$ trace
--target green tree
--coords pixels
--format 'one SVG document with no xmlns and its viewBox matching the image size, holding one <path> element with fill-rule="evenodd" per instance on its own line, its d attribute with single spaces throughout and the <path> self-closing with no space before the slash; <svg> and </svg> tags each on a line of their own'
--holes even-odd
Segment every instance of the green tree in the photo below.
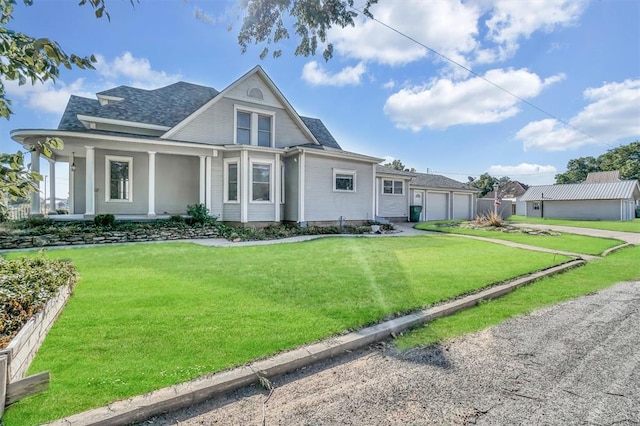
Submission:
<svg viewBox="0 0 640 426">
<path fill-rule="evenodd" d="M 383 166 L 391 168 L 395 170 L 404 171 L 415 172 L 415 168 L 409 168 L 411 169 L 406 168 L 402 161 L 398 159 L 394 159 L 393 161 L 383 164 Z"/>
<path fill-rule="evenodd" d="M 567 170 L 563 173 L 555 175 L 556 184 L 566 184 L 583 182 L 587 178 L 588 173 L 600 171 L 598 159 L 590 156 L 570 160 L 567 165 Z"/>
<path fill-rule="evenodd" d="M 327 32 L 332 26 L 346 27 L 355 25 L 354 18 L 358 16 L 358 12 L 353 6 L 355 0 L 241 0 L 241 6 L 246 12 L 238 37 L 238 41 L 244 54 L 250 44 L 264 45 L 260 58 L 266 57 L 269 52 L 269 45 L 291 38 L 285 22 L 288 18 L 293 18 L 293 28 L 297 37 L 299 37 L 299 43 L 295 51 L 295 56 L 306 56 L 315 55 L 319 44 L 325 44 L 323 54 L 324 60 L 329 60 L 333 54 L 333 44 L 327 42 Z M 373 17 L 369 10 L 379 0 L 366 0 L 362 13 L 369 18 Z M 273 51 L 272 55 L 276 59 L 283 52 L 279 49 Z"/>
<path fill-rule="evenodd" d="M 620 173 L 620 178 L 623 180 L 631 180 L 636 179 L 640 180 L 640 141 L 636 141 L 627 145 L 614 148 L 610 150 L 598 157 L 600 171 L 611 171 L 618 170 Z"/>
<path fill-rule="evenodd" d="M 493 177 L 488 173 L 484 173 L 475 179 L 469 175 L 469 185 L 473 187 L 481 190 L 479 197 L 484 197 L 487 193 L 491 192 L 496 184 L 500 186 L 506 184 L 511 180 L 508 176 L 504 176 L 500 178 Z"/>
</svg>

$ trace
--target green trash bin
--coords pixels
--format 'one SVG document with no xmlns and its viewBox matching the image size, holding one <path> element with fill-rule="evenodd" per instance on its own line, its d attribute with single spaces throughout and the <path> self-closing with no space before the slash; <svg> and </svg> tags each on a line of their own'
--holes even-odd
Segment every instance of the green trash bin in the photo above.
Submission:
<svg viewBox="0 0 640 426">
<path fill-rule="evenodd" d="M 419 222 L 422 210 L 422 206 L 418 205 L 414 205 L 410 206 L 410 221 L 413 222 Z"/>
<path fill-rule="evenodd" d="M 640 218 L 640 208 L 636 208 L 635 212 L 635 216 L 636 218 Z"/>
</svg>

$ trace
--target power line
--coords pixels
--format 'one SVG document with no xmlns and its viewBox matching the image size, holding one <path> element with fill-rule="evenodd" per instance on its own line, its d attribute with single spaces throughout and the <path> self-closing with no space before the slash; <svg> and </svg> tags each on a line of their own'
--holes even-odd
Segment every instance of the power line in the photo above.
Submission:
<svg viewBox="0 0 640 426">
<path fill-rule="evenodd" d="M 521 102 L 531 107 L 556 120 L 566 126 L 598 142 L 613 148 L 614 146 L 576 127 L 565 120 L 558 117 L 542 108 L 523 98 L 465 66 L 432 48 L 399 30 L 381 21 L 373 16 L 370 16 L 369 18 L 390 30 L 413 42 L 453 64 L 465 70 L 471 74 L 479 78 L 520 101 Z M 363 11 L 352 6 L 351 8 L 356 11 L 362 13 Z"/>
</svg>

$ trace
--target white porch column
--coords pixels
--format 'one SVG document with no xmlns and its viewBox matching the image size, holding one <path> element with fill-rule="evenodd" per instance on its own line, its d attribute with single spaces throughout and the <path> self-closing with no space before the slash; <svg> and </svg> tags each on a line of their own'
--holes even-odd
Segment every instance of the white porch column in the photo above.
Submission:
<svg viewBox="0 0 640 426">
<path fill-rule="evenodd" d="M 206 196 L 205 181 L 206 173 L 205 166 L 206 160 L 204 155 L 199 156 L 200 160 L 199 191 L 199 204 L 206 204 Z"/>
<path fill-rule="evenodd" d="M 306 222 L 305 215 L 305 154 L 303 151 L 299 156 L 299 178 L 298 185 L 299 183 L 298 196 L 299 196 L 298 203 L 298 222 Z"/>
<path fill-rule="evenodd" d="M 69 185 L 68 202 L 68 206 L 69 214 L 75 214 L 74 208 L 75 204 L 74 199 L 75 201 L 75 170 L 72 169 L 75 167 L 75 157 L 73 153 L 69 161 Z"/>
<path fill-rule="evenodd" d="M 155 182 L 156 156 L 156 152 L 148 151 L 149 158 L 148 175 L 148 210 L 147 217 L 156 217 L 155 208 Z"/>
<path fill-rule="evenodd" d="M 240 181 L 241 190 L 240 194 L 241 206 L 241 214 L 240 218 L 242 223 L 248 222 L 249 193 L 249 166 L 248 151 L 241 151 L 240 163 L 241 183 Z"/>
<path fill-rule="evenodd" d="M 33 192 L 30 197 L 30 215 L 40 215 L 41 213 L 40 195 L 39 191 L 37 192 Z M 31 161 L 30 170 L 34 172 L 40 172 L 40 153 L 37 151 L 31 151 L 30 156 Z"/>
<path fill-rule="evenodd" d="M 206 207 L 209 213 L 211 213 L 212 205 L 212 158 L 207 155 L 205 165 L 205 193 Z"/>
<path fill-rule="evenodd" d="M 280 175 L 282 171 L 280 164 L 281 157 L 279 153 L 275 153 L 275 164 L 273 172 L 275 176 L 274 193 L 275 209 L 274 216 L 275 222 L 280 222 L 281 210 L 281 182 L 284 177 Z"/>
<path fill-rule="evenodd" d="M 55 161 L 51 158 L 49 161 L 49 191 L 50 197 L 49 195 L 50 200 L 49 207 L 49 214 L 56 214 L 56 208 L 55 201 L 56 197 L 55 184 Z"/>
<path fill-rule="evenodd" d="M 86 170 L 85 193 L 85 216 L 91 216 L 95 215 L 95 154 L 94 147 L 89 146 L 85 146 L 86 150 Z M 108 181 L 105 185 L 109 185 Z"/>
</svg>

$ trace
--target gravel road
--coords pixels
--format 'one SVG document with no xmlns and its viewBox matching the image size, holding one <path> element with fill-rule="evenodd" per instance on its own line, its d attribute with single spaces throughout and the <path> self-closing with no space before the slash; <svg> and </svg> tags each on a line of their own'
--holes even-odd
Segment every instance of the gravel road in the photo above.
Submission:
<svg viewBox="0 0 640 426">
<path fill-rule="evenodd" d="M 273 382 L 273 392 L 265 405 L 269 392 L 258 386 L 247 388 L 177 412 L 151 419 L 144 425 L 262 425 L 264 420 L 266 425 L 381 425 L 472 424 L 485 425 L 506 424 L 567 425 L 576 424 L 599 425 L 640 425 L 640 282 L 619 284 L 607 290 L 508 321 L 496 327 L 451 341 L 436 347 L 399 352 L 389 342 L 349 354 L 282 377 Z"/>
</svg>

